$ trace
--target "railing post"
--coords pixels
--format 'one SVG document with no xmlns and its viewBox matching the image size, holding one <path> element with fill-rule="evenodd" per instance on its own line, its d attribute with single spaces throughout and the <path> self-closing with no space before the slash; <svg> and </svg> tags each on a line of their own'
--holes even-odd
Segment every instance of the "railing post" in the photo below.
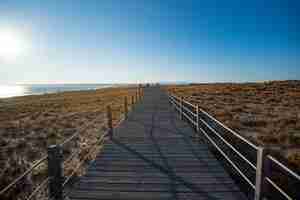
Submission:
<svg viewBox="0 0 300 200">
<path fill-rule="evenodd" d="M 138 90 L 138 95 L 140 101 L 141 99 L 141 87 L 139 85 Z"/>
<path fill-rule="evenodd" d="M 111 108 L 108 104 L 107 109 L 107 113 L 108 127 L 108 133 L 110 138 L 112 139 L 113 137 L 113 133 L 112 118 L 112 113 Z"/>
<path fill-rule="evenodd" d="M 180 118 L 183 119 L 183 97 L 180 97 Z"/>
<path fill-rule="evenodd" d="M 135 96 L 136 94 L 136 99 L 135 97 L 136 100 L 136 104 L 138 101 L 138 93 L 137 90 Z"/>
<path fill-rule="evenodd" d="M 125 119 L 127 119 L 128 113 L 128 109 L 127 96 L 125 96 L 124 101 L 124 109 Z"/>
<path fill-rule="evenodd" d="M 52 198 L 55 200 L 63 200 L 63 179 L 62 154 L 62 149 L 60 145 L 52 145 L 48 147 L 48 165 L 49 185 L 49 190 L 50 198 Z"/>
<path fill-rule="evenodd" d="M 131 96 L 131 106 L 135 105 L 134 104 L 134 96 Z"/>
<path fill-rule="evenodd" d="M 197 123 L 196 129 L 198 133 L 200 130 L 200 121 L 199 110 L 199 106 L 197 103 L 196 108 L 196 125 Z"/>
<path fill-rule="evenodd" d="M 259 147 L 257 151 L 257 159 L 256 174 L 255 193 L 255 200 L 262 200 L 264 196 L 266 189 L 264 185 L 264 178 L 267 176 L 269 176 L 269 163 L 267 159 L 266 160 L 266 156 L 269 152 L 269 150 L 268 149 L 263 147 Z"/>
</svg>

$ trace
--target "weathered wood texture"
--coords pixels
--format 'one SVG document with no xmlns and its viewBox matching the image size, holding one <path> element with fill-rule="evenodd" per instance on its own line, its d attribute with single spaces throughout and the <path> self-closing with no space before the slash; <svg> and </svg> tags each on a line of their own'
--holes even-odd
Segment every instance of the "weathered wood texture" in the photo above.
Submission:
<svg viewBox="0 0 300 200">
<path fill-rule="evenodd" d="M 113 138 L 106 141 L 103 149 L 94 162 L 90 166 L 87 172 L 74 187 L 69 196 L 70 199 L 75 200 L 87 199 L 96 200 L 112 200 L 117 199 L 136 200 L 147 199 L 151 200 L 158 199 L 195 199 L 200 200 L 208 199 L 243 200 L 245 197 L 221 165 L 209 150 L 206 144 L 201 137 L 195 137 L 195 133 L 188 124 L 180 120 L 180 116 L 175 113 L 169 104 L 166 94 L 158 88 L 147 88 L 144 92 L 144 97 L 142 101 L 135 106 L 134 110 L 128 113 L 128 117 L 114 132 Z"/>
</svg>

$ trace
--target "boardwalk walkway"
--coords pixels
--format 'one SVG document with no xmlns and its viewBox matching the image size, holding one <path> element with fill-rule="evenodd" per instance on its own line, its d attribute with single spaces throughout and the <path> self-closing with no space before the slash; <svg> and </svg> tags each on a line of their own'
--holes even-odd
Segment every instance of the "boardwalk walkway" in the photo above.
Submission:
<svg viewBox="0 0 300 200">
<path fill-rule="evenodd" d="M 147 199 L 151 200 L 158 199 L 195 199 L 199 200 L 206 199 L 218 199 L 243 200 L 245 197 L 214 156 L 209 150 L 205 142 L 201 139 L 194 138 L 195 133 L 188 124 L 180 120 L 169 104 L 166 94 L 158 88 L 145 89 L 144 98 L 134 109 L 129 115 L 127 120 L 122 123 L 118 128 L 114 130 L 114 139 L 106 141 L 103 150 L 89 168 L 85 176 L 82 177 L 69 196 L 73 200 L 89 199 L 94 200 L 98 199 L 101 200 L 117 199 L 136 200 Z"/>
</svg>

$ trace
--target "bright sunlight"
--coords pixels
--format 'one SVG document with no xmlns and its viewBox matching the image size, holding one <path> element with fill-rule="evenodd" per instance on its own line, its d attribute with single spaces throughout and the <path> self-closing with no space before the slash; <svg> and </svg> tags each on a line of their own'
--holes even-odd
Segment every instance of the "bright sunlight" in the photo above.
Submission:
<svg viewBox="0 0 300 200">
<path fill-rule="evenodd" d="M 26 93 L 26 88 L 24 86 L 20 85 L 0 85 L 0 98 L 10 97 L 15 96 L 20 96 L 24 95 L 25 91 Z"/>
<path fill-rule="evenodd" d="M 0 28 L 0 61 L 5 61 L 7 62 L 16 61 L 18 57 L 19 57 L 25 54 L 27 49 L 28 49 L 28 45 L 23 35 L 22 34 L 12 30 L 1 30 Z"/>
</svg>

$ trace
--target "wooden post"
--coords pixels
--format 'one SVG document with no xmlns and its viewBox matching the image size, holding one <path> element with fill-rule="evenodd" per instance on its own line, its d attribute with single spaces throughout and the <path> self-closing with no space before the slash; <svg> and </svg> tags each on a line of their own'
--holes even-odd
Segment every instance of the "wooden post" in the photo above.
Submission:
<svg viewBox="0 0 300 200">
<path fill-rule="evenodd" d="M 113 137 L 113 132 L 112 117 L 112 113 L 111 108 L 108 104 L 107 109 L 107 113 L 108 127 L 108 133 L 110 138 L 112 139 Z"/>
<path fill-rule="evenodd" d="M 131 106 L 135 105 L 134 104 L 134 96 L 131 96 Z"/>
<path fill-rule="evenodd" d="M 183 97 L 180 97 L 180 118 L 183 119 Z"/>
<path fill-rule="evenodd" d="M 50 197 L 53 197 L 54 200 L 63 200 L 63 166 L 62 168 L 63 161 L 62 163 L 63 159 L 62 149 L 60 145 L 52 145 L 47 148 L 48 155 L 48 165 L 49 185 L 49 189 Z"/>
<path fill-rule="evenodd" d="M 125 96 L 124 101 L 124 109 L 125 119 L 127 119 L 128 113 L 128 109 L 127 96 Z"/>
<path fill-rule="evenodd" d="M 199 112 L 200 108 L 199 110 L 199 106 L 197 103 L 196 108 L 196 126 L 197 124 L 196 129 L 198 133 L 200 130 L 200 119 Z"/>
<path fill-rule="evenodd" d="M 257 151 L 257 159 L 256 174 L 255 193 L 255 200 L 262 200 L 264 196 L 266 189 L 264 185 L 264 178 L 269 176 L 270 170 L 269 172 L 269 167 L 270 163 L 269 162 L 267 158 L 266 160 L 266 156 L 269 151 L 269 150 L 263 147 L 259 147 Z"/>
<path fill-rule="evenodd" d="M 136 90 L 136 99 L 135 97 L 136 100 L 136 104 L 138 101 L 138 92 Z"/>
</svg>

